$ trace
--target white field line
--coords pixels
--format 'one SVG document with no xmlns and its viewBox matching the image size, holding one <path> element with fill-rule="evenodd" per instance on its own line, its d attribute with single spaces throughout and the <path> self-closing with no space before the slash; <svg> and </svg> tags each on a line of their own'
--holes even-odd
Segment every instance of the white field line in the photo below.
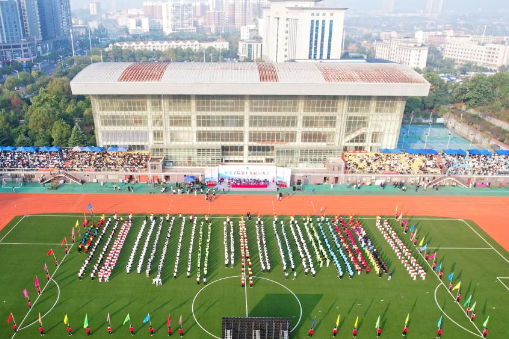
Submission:
<svg viewBox="0 0 509 339">
<path fill-rule="evenodd" d="M 316 211 L 313 201 L 310 201 L 314 212 L 316 215 Z"/>
<path fill-rule="evenodd" d="M 276 214 L 275 209 L 274 201 L 271 201 L 273 210 L 273 215 L 275 215 Z"/>
<path fill-rule="evenodd" d="M 246 317 L 248 317 L 248 304 L 247 289 L 247 283 L 243 284 L 246 286 L 244 286 L 245 292 L 245 305 Z"/>
<path fill-rule="evenodd" d="M 497 277 L 497 279 L 509 292 L 509 287 L 504 283 L 503 283 L 502 279 L 509 279 L 509 277 Z"/>
<path fill-rule="evenodd" d="M 23 217 L 9 230 L 10 231 L 1 238 L 3 239 L 0 239 L 0 243 L 7 237 L 14 228 L 16 228 L 16 227 L 26 216 L 27 215 L 23 215 Z"/>
<path fill-rule="evenodd" d="M 428 249 L 443 250 L 492 250 L 492 248 L 487 247 L 481 248 L 477 248 L 459 247 L 427 247 Z"/>
<path fill-rule="evenodd" d="M 465 223 L 471 230 L 475 233 L 489 246 L 507 263 L 509 263 L 509 260 L 505 257 L 497 250 L 483 237 L 472 227 L 464 220 L 462 219 L 458 219 Z"/>
<path fill-rule="evenodd" d="M 57 243 L 0 243 L 0 245 L 39 245 L 54 246 L 58 246 L 61 244 Z"/>
<path fill-rule="evenodd" d="M 20 330 L 23 329 L 22 326 L 23 322 L 24 322 L 31 311 L 35 306 L 35 305 L 44 292 L 46 288 L 49 284 L 49 280 L 45 285 L 41 291 L 41 294 L 38 295 L 36 299 L 32 305 L 32 308 L 30 308 L 23 319 L 19 325 Z M 53 280 L 53 276 L 57 273 L 58 270 L 62 265 L 64 261 L 71 251 L 74 245 L 75 244 L 72 244 L 67 254 L 65 254 L 60 263 L 56 268 L 52 275 L 50 276 L 50 280 Z M 17 332 L 16 331 L 10 339 L 14 338 Z M 26 327 L 30 326 L 35 323 L 35 322 L 27 326 Z M 51 311 L 55 305 L 49 310 Z M 58 286 L 56 282 L 54 283 Z M 50 313 L 48 311 L 46 314 Z M 59 291 L 59 286 L 58 289 Z"/>
</svg>

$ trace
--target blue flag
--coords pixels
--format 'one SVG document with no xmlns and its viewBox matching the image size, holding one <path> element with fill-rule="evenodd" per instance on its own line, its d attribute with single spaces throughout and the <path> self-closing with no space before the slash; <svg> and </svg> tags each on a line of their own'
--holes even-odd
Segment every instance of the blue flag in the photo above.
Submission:
<svg viewBox="0 0 509 339">
<path fill-rule="evenodd" d="M 92 210 L 92 204 L 88 204 L 87 208 L 88 210 Z"/>
<path fill-rule="evenodd" d="M 313 319 L 312 326 L 313 330 L 316 322 L 316 315 Z"/>
<path fill-rule="evenodd" d="M 442 315 L 441 315 L 438 321 L 437 326 L 439 328 L 441 328 L 442 319 Z"/>
<path fill-rule="evenodd" d="M 437 272 L 439 272 L 442 266 L 442 263 L 441 263 L 437 266 L 436 271 Z"/>
<path fill-rule="evenodd" d="M 427 246 L 427 244 L 425 244 L 421 249 L 420 251 L 422 252 L 426 250 Z"/>
<path fill-rule="evenodd" d="M 147 314 L 147 315 L 143 321 L 143 323 L 151 322 L 150 321 L 150 314 Z"/>
<path fill-rule="evenodd" d="M 454 274 L 454 272 L 451 272 L 448 277 L 448 280 L 451 281 L 452 281 Z"/>
<path fill-rule="evenodd" d="M 413 232 L 415 227 L 415 224 L 413 224 L 410 229 L 410 232 Z"/>
</svg>

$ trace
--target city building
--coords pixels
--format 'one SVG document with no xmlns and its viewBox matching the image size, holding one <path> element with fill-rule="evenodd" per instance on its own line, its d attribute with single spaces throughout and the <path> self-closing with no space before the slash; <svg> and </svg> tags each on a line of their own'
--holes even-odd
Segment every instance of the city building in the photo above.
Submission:
<svg viewBox="0 0 509 339">
<path fill-rule="evenodd" d="M 386 12 L 387 13 L 392 13 L 394 12 L 395 4 L 395 0 L 383 0 L 382 7 L 382 11 Z"/>
<path fill-rule="evenodd" d="M 123 49 L 142 50 L 157 51 L 165 51 L 170 49 L 174 49 L 178 48 L 187 49 L 189 48 L 195 51 L 205 50 L 210 47 L 219 50 L 225 50 L 229 49 L 229 42 L 223 39 L 218 39 L 215 41 L 210 42 L 188 41 L 147 41 L 125 42 L 117 42 L 110 45 L 110 49 L 114 46 L 119 47 Z"/>
<path fill-rule="evenodd" d="M 240 29 L 240 40 L 249 40 L 253 38 L 253 37 L 258 34 L 256 25 L 248 25 L 246 26 L 242 26 Z"/>
<path fill-rule="evenodd" d="M 96 1 L 89 3 L 89 11 L 91 16 L 95 16 L 96 18 L 100 20 L 101 18 L 101 3 L 97 1 Z"/>
<path fill-rule="evenodd" d="M 157 19 L 162 20 L 163 14 L 163 2 L 143 2 L 143 12 L 144 16 L 146 16 L 152 19 Z"/>
<path fill-rule="evenodd" d="M 20 2 L 16 0 L 0 0 L 0 57 L 1 61 L 23 60 L 29 60 L 35 58 L 37 53 L 36 44 L 37 32 L 31 20 L 33 14 L 30 10 L 34 8 L 30 6 L 32 2 L 26 1 Z M 32 28 L 34 36 L 30 35 Z"/>
<path fill-rule="evenodd" d="M 299 0 L 293 1 L 275 0 L 270 2 L 270 8 L 263 8 L 263 18 L 261 24 L 262 30 L 264 61 L 282 62 L 299 59 L 321 60 L 330 59 L 340 59 L 342 53 L 344 16 L 346 8 L 327 8 L 314 6 L 322 0 Z"/>
<path fill-rule="evenodd" d="M 20 8 L 17 0 L 0 0 L 0 43 L 11 43 L 15 42 L 20 41 L 24 38 L 24 30 Z"/>
<path fill-rule="evenodd" d="M 37 0 L 20 0 L 19 2 L 21 11 L 23 26 L 24 24 L 24 37 L 31 37 L 38 41 L 42 39 L 41 27 L 39 13 L 39 9 L 38 5 Z"/>
<path fill-rule="evenodd" d="M 94 63 L 83 70 L 70 82 L 73 95 L 89 95 L 92 106 L 97 144 L 102 146 L 127 145 L 132 149 L 150 150 L 152 157 L 163 157 L 167 168 L 192 167 L 200 176 L 206 167 L 224 164 L 269 164 L 298 169 L 305 168 L 325 169 L 331 159 L 340 159 L 343 151 L 377 151 L 382 148 L 396 148 L 407 96 L 428 96 L 430 84 L 420 75 L 406 66 L 390 63 L 346 62 L 310 62 L 278 63 Z"/>
<path fill-rule="evenodd" d="M 261 40 L 240 40 L 238 47 L 238 54 L 240 59 L 243 60 L 248 59 L 252 61 L 256 61 L 263 58 L 263 44 Z"/>
<path fill-rule="evenodd" d="M 165 34 L 169 34 L 179 32 L 196 32 L 196 29 L 193 24 L 193 4 L 189 2 L 182 1 L 174 1 L 170 0 L 170 1 L 163 3 L 162 10 L 162 21 L 163 31 Z"/>
<path fill-rule="evenodd" d="M 220 34 L 224 33 L 227 25 L 226 12 L 219 10 L 210 10 L 206 12 L 204 27 L 208 29 L 212 34 Z"/>
<path fill-rule="evenodd" d="M 69 46 L 72 26 L 71 17 L 71 10 L 69 0 L 37 0 L 38 5 L 39 19 L 41 30 L 42 41 L 40 42 L 38 47 L 41 53 L 45 53 L 63 46 Z"/>
<path fill-rule="evenodd" d="M 443 6 L 443 0 L 429 0 L 427 1 L 426 14 L 432 16 L 437 16 L 441 14 Z"/>
<path fill-rule="evenodd" d="M 426 65 L 429 47 L 424 45 L 420 44 L 416 38 L 393 38 L 380 42 L 376 42 L 375 47 L 375 57 L 379 59 L 383 59 L 399 63 L 407 66 L 411 68 L 418 68 L 423 69 Z"/>
<path fill-rule="evenodd" d="M 444 58 L 448 59 L 452 59 L 459 64 L 461 64 L 469 62 L 492 69 L 497 69 L 503 66 L 509 65 L 509 45 L 505 44 L 496 44 L 490 43 L 482 44 L 470 38 L 472 37 L 455 37 L 447 40 L 444 51 Z"/>
</svg>

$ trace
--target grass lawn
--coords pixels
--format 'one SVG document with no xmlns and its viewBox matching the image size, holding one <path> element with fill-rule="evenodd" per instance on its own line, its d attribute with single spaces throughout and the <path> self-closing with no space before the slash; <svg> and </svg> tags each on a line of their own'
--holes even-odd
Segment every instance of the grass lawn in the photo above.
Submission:
<svg viewBox="0 0 509 339">
<path fill-rule="evenodd" d="M 200 215 L 195 234 L 191 278 L 186 278 L 187 263 L 192 224 L 186 221 L 177 280 L 172 277 L 181 223 L 175 220 L 162 274 L 163 286 L 157 287 L 145 275 L 145 266 L 156 236 L 156 229 L 152 232 L 141 275 L 135 272 L 149 226 L 145 230 L 140 242 L 131 273 L 127 275 L 125 268 L 144 216 L 136 216 L 109 283 L 100 283 L 89 276 L 94 262 L 89 265 L 84 279 L 79 281 L 77 273 L 87 255 L 77 252 L 77 243 L 69 252 L 47 286 L 43 267 L 46 262 L 52 275 L 55 270 L 52 257 L 45 256 L 51 247 L 61 262 L 65 250 L 59 245 L 64 237 L 70 240 L 72 226 L 83 216 L 75 215 L 37 216 L 16 217 L 0 234 L 0 338 L 10 338 L 14 333 L 6 321 L 11 311 L 21 331 L 14 338 L 32 338 L 38 335 L 37 317 L 41 313 L 47 337 L 54 338 L 68 337 L 62 320 L 67 313 L 75 337 L 86 337 L 82 322 L 87 314 L 93 338 L 107 338 L 106 317 L 110 313 L 114 336 L 123 338 L 129 335 L 128 326 L 121 325 L 128 312 L 138 338 L 149 338 L 148 325 L 142 321 L 149 312 L 157 337 L 167 336 L 166 319 L 171 313 L 173 330 L 178 330 L 178 318 L 182 314 L 185 336 L 191 338 L 213 338 L 202 329 L 221 337 L 221 316 L 282 316 L 293 317 L 291 338 L 305 338 L 316 315 L 315 338 L 329 338 L 337 317 L 341 315 L 338 338 L 350 337 L 355 319 L 359 317 L 359 338 L 375 338 L 375 322 L 380 315 L 384 338 L 400 338 L 405 318 L 410 314 L 408 338 L 435 338 L 439 316 L 443 314 L 443 338 L 476 338 L 479 333 L 421 257 L 418 259 L 428 272 L 426 280 L 412 280 L 378 229 L 374 217 L 358 217 L 394 274 L 390 282 L 385 274 L 381 279 L 373 272 L 339 280 L 334 265 L 318 267 L 315 255 L 300 218 L 298 219 L 317 271 L 316 278 L 304 275 L 301 260 L 288 225 L 289 218 L 282 216 L 297 269 L 297 279 L 285 279 L 270 216 L 263 216 L 272 271 L 262 273 L 259 260 L 254 219 L 247 222 L 249 248 L 253 263 L 254 287 L 245 289 L 240 286 L 240 250 L 237 218 L 235 218 L 235 268 L 224 267 L 223 217 L 213 217 L 207 285 L 196 283 L 199 225 L 205 219 Z M 417 224 L 419 241 L 425 235 L 428 247 L 437 252 L 437 262 L 443 261 L 445 283 L 450 272 L 455 271 L 454 283 L 461 281 L 462 303 L 471 293 L 476 304 L 477 326 L 481 329 L 485 318 L 489 315 L 489 338 L 504 338 L 509 311 L 509 254 L 473 223 L 454 219 L 415 218 L 409 220 L 409 225 Z M 169 224 L 164 223 L 150 277 L 155 276 Z M 409 238 L 392 218 L 390 223 L 404 242 L 409 244 Z M 33 307 L 21 324 L 28 310 L 22 291 L 25 287 L 28 291 Z M 39 277 L 44 292 L 38 299 L 34 284 L 35 276 Z M 203 262 L 207 230 L 204 226 L 202 253 Z M 329 228 L 323 228 L 335 252 Z M 103 237 L 94 260 L 106 241 Z M 411 246 L 414 256 L 419 257 L 418 251 Z M 278 234 L 285 245 L 280 229 Z"/>
</svg>

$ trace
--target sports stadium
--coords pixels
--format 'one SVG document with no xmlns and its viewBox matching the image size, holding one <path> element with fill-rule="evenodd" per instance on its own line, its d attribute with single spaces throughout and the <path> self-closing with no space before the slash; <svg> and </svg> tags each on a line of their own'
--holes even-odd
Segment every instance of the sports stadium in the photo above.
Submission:
<svg viewBox="0 0 509 339">
<path fill-rule="evenodd" d="M 480 149 L 457 137 L 438 147 L 426 136 L 424 143 L 401 124 L 407 96 L 427 96 L 431 86 L 417 73 L 399 64 L 359 63 L 96 63 L 84 69 L 70 82 L 73 94 L 91 97 L 97 146 L 55 147 L 0 147 L 0 287 L 1 338 L 92 336 L 99 338 L 119 337 L 262 338 L 348 337 L 473 338 L 505 338 L 509 299 L 509 226 L 504 216 L 509 204 L 509 151 Z"/>
</svg>

